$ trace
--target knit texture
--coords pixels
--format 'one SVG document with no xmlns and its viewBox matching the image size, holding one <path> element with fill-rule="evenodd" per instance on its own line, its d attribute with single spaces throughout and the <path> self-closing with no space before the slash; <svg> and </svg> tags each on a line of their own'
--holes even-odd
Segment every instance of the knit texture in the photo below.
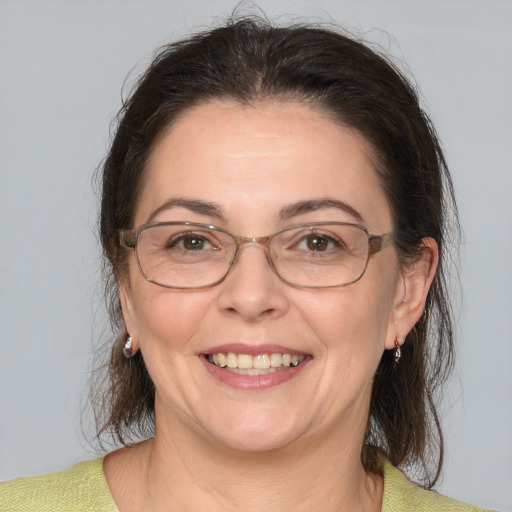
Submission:
<svg viewBox="0 0 512 512">
<path fill-rule="evenodd" d="M 427 490 L 414 483 L 407 479 L 401 471 L 393 466 L 388 461 L 384 461 L 384 491 L 382 508 L 382 512 L 491 512 L 491 511 L 467 504 L 447 497 L 440 494 L 435 491 Z"/>
<path fill-rule="evenodd" d="M 79 463 L 67 470 L 43 475 L 21 478 L 0 484 L 0 512 L 119 512 L 108 488 L 102 469 L 103 457 L 93 460 Z M 384 491 L 382 512 L 486 512 L 485 510 L 443 496 L 435 492 L 426 490 L 411 482 L 397 469 L 388 462 L 384 464 Z"/>
<path fill-rule="evenodd" d="M 102 469 L 103 457 L 93 460 L 81 462 L 67 470 L 35 476 L 20 478 L 0 484 L 0 512 L 119 512 L 109 490 Z"/>
</svg>

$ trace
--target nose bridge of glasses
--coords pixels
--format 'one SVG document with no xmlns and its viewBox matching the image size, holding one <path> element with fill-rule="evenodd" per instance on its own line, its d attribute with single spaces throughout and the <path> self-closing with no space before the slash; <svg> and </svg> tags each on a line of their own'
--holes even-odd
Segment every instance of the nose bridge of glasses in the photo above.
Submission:
<svg viewBox="0 0 512 512">
<path fill-rule="evenodd" d="M 251 238 L 237 235 L 239 236 L 234 237 L 236 245 L 237 251 L 243 246 L 252 244 L 253 245 L 260 245 L 267 249 L 268 249 L 270 240 L 270 236 L 256 237 Z"/>
<path fill-rule="evenodd" d="M 253 237 L 251 238 L 237 235 L 239 236 L 233 236 L 236 244 L 236 250 L 233 258 L 231 264 L 232 265 L 238 260 L 239 256 L 240 250 L 244 246 L 261 246 L 265 253 L 266 258 L 270 266 L 273 268 L 272 260 L 269 248 L 271 237 L 267 236 L 257 237 Z"/>
</svg>

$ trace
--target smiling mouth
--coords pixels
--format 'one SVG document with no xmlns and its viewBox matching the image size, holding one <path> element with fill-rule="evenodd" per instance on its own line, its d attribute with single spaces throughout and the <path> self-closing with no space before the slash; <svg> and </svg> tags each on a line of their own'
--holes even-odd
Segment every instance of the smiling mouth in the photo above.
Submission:
<svg viewBox="0 0 512 512">
<path fill-rule="evenodd" d="M 214 354 L 206 354 L 206 359 L 212 364 L 220 368 L 236 373 L 250 375 L 263 375 L 277 371 L 286 370 L 296 367 L 304 361 L 305 355 L 292 355 L 288 353 L 277 353 L 252 355 L 248 354 L 224 353 L 216 353 Z"/>
</svg>

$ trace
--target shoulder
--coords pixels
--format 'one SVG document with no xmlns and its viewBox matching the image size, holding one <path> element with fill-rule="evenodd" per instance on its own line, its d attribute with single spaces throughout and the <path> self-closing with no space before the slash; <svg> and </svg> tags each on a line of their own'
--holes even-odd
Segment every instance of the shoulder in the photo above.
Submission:
<svg viewBox="0 0 512 512">
<path fill-rule="evenodd" d="M 93 510 L 97 512 L 117 512 L 117 508 L 112 498 L 105 480 L 102 468 L 103 458 L 81 462 L 69 469 L 53 473 L 15 479 L 7 482 L 0 483 L 0 511 L 5 512 L 44 512 L 48 511 L 57 512 L 63 511 L 70 512 L 83 512 Z"/>
<path fill-rule="evenodd" d="M 412 482 L 398 469 L 394 467 L 387 461 L 384 462 L 384 495 L 383 499 L 382 512 L 490 512 L 478 507 L 474 506 L 449 498 L 431 490 L 427 490 Z"/>
</svg>

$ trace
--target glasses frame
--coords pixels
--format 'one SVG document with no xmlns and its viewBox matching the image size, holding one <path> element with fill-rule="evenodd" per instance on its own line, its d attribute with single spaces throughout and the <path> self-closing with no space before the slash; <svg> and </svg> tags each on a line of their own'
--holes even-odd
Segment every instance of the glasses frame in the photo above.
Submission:
<svg viewBox="0 0 512 512">
<path fill-rule="evenodd" d="M 299 288 L 331 288 L 348 286 L 360 280 L 366 271 L 370 256 L 377 253 L 394 241 L 394 233 L 392 232 L 380 235 L 376 235 L 370 232 L 364 225 L 356 223 L 322 221 L 318 222 L 304 223 L 286 227 L 268 236 L 256 237 L 251 238 L 238 235 L 227 230 L 213 225 L 186 221 L 170 221 L 166 222 L 157 222 L 145 223 L 133 230 L 120 230 L 119 235 L 120 246 L 134 250 L 139 269 L 144 278 L 148 281 L 164 288 L 179 289 L 202 289 L 211 287 L 220 283 L 225 279 L 236 262 L 241 246 L 248 244 L 256 244 L 264 247 L 268 263 L 276 275 L 283 281 L 292 286 Z M 366 234 L 368 241 L 368 253 L 364 268 L 358 277 L 346 283 L 331 285 L 302 285 L 289 280 L 281 276 L 274 264 L 270 250 L 270 244 L 272 239 L 284 232 L 294 229 L 311 227 L 312 229 L 322 225 L 341 225 L 359 228 Z M 195 227 L 203 229 L 220 231 L 230 236 L 235 241 L 235 251 L 225 274 L 217 280 L 205 285 L 189 287 L 169 285 L 158 282 L 147 275 L 141 265 L 137 250 L 139 236 L 144 230 L 161 225 L 179 225 Z"/>
</svg>

